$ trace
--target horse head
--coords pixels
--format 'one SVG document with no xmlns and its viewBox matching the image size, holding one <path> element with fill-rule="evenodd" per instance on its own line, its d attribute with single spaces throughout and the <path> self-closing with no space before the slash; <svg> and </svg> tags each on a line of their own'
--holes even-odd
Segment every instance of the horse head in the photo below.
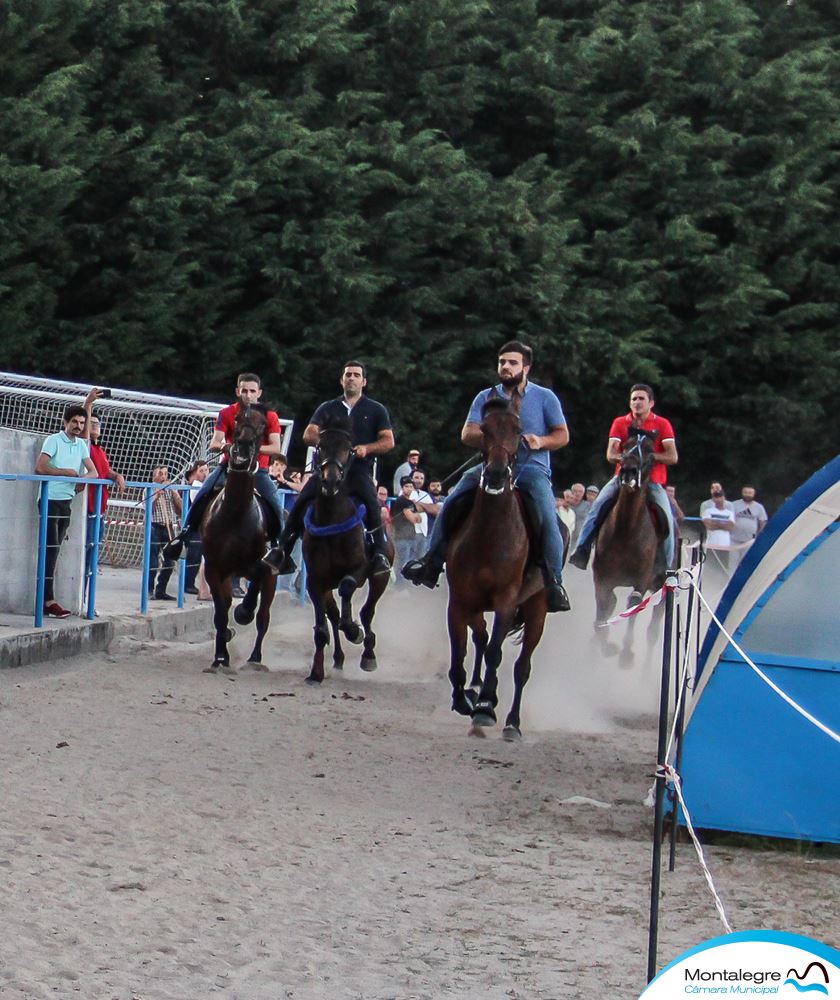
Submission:
<svg viewBox="0 0 840 1000">
<path fill-rule="evenodd" d="M 323 495 L 333 497 L 339 493 L 349 464 L 353 456 L 350 416 L 331 416 L 321 425 L 318 449 L 318 466 L 321 484 L 320 488 Z"/>
<path fill-rule="evenodd" d="M 521 440 L 522 430 L 517 405 L 500 396 L 492 396 L 485 402 L 482 412 L 481 429 L 484 441 L 483 448 L 484 468 L 481 480 L 481 487 L 485 492 L 493 495 L 502 493 L 513 481 L 517 451 Z"/>
<path fill-rule="evenodd" d="M 262 404 L 255 403 L 240 408 L 236 418 L 233 438 L 229 450 L 229 470 L 237 472 L 251 472 L 256 469 L 260 447 L 264 437 L 267 420 L 267 411 Z"/>
<path fill-rule="evenodd" d="M 654 461 L 653 454 L 658 432 L 654 430 L 648 431 L 636 428 L 630 428 L 627 441 L 621 455 L 619 462 L 620 467 L 619 476 L 621 486 L 634 490 L 639 488 L 648 481 Z"/>
</svg>

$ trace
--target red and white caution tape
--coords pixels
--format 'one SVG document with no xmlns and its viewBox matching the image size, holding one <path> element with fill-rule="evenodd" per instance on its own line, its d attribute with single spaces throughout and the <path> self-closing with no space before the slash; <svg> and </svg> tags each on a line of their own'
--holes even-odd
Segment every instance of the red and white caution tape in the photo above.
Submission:
<svg viewBox="0 0 840 1000">
<path fill-rule="evenodd" d="M 669 589 L 674 589 L 674 585 L 665 583 L 660 590 L 649 595 L 638 604 L 624 610 L 606 621 L 596 623 L 596 628 L 605 628 L 619 621 L 632 618 L 648 608 L 653 608 L 660 604 L 665 597 Z"/>
</svg>

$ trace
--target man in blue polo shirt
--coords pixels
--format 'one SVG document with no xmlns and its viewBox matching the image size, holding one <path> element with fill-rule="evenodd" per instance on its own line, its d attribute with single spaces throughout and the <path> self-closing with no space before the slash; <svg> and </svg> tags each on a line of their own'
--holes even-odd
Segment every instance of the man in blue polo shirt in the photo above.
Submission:
<svg viewBox="0 0 840 1000">
<path fill-rule="evenodd" d="M 64 430 L 45 439 L 34 470 L 36 474 L 76 479 L 96 476 L 96 469 L 90 457 L 88 442 L 82 438 L 86 426 L 87 412 L 84 406 L 76 404 L 68 404 L 63 413 Z M 44 614 L 50 617 L 61 618 L 69 617 L 70 612 L 55 601 L 54 588 L 54 572 L 60 549 L 70 522 L 72 500 L 77 490 L 77 482 L 58 480 L 47 484 L 47 542 L 44 599 Z"/>
<path fill-rule="evenodd" d="M 474 399 L 461 435 L 462 442 L 469 447 L 481 449 L 483 437 L 480 424 L 483 406 L 492 393 L 512 398 L 516 393 L 521 399 L 520 416 L 523 432 L 517 457 L 516 486 L 528 500 L 539 521 L 535 526 L 542 541 L 545 583 L 549 612 L 570 610 L 569 599 L 562 584 L 563 544 L 555 511 L 555 501 L 551 483 L 550 452 L 566 446 L 570 439 L 560 400 L 552 391 L 530 381 L 528 377 L 533 359 L 532 349 L 518 341 L 510 341 L 500 349 L 498 359 L 499 384 L 478 394 Z M 445 507 L 457 496 L 477 488 L 483 467 L 476 467 L 467 472 L 446 499 L 443 516 L 436 517 L 426 556 L 409 563 L 402 570 L 403 576 L 412 582 L 434 588 L 444 565 L 447 544 Z"/>
</svg>

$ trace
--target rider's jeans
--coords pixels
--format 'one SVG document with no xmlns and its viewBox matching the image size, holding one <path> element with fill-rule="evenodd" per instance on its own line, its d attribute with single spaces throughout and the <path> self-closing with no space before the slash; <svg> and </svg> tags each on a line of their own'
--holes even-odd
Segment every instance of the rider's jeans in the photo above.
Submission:
<svg viewBox="0 0 840 1000">
<path fill-rule="evenodd" d="M 542 541 L 545 564 L 558 580 L 562 578 L 563 558 L 563 544 L 555 512 L 555 501 L 550 481 L 544 470 L 537 466 L 527 464 L 517 469 L 516 486 L 532 500 L 531 509 L 537 514 L 541 523 L 535 526 Z M 445 553 L 447 542 L 444 530 L 445 509 L 435 520 L 428 548 L 429 558 L 440 565 L 445 561 Z M 484 466 L 479 466 L 468 471 L 448 496 L 444 503 L 448 503 L 455 497 L 478 487 Z"/>
<path fill-rule="evenodd" d="M 268 473 L 267 469 L 260 467 L 255 474 L 255 491 L 268 502 L 277 516 L 279 525 L 283 523 L 283 508 L 281 496 L 274 481 Z M 226 465 L 219 465 L 207 478 L 190 505 L 190 510 L 184 525 L 184 531 L 197 531 L 197 526 L 192 524 L 192 512 L 205 497 L 214 490 L 219 482 L 226 474 Z"/>
<path fill-rule="evenodd" d="M 578 549 L 585 549 L 590 547 L 593 533 L 599 521 L 599 514 L 604 505 L 608 502 L 616 499 L 620 488 L 620 480 L 616 475 L 603 487 L 590 509 L 584 521 L 577 543 Z M 663 486 L 658 483 L 648 482 L 649 496 L 665 513 L 668 526 L 668 534 L 664 541 L 665 557 L 669 568 L 673 563 L 675 548 L 675 541 L 673 515 L 668 496 Z"/>
</svg>

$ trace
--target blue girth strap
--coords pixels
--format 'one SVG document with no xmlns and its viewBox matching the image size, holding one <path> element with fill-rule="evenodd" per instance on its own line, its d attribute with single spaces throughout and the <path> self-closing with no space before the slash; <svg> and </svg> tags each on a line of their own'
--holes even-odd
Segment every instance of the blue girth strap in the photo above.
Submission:
<svg viewBox="0 0 840 1000">
<path fill-rule="evenodd" d="M 351 530 L 357 526 L 363 525 L 367 507 L 363 504 L 358 504 L 356 508 L 354 515 L 342 522 L 320 526 L 313 523 L 313 507 L 309 506 L 304 513 L 304 527 L 312 535 L 317 537 L 341 534 Z"/>
</svg>

